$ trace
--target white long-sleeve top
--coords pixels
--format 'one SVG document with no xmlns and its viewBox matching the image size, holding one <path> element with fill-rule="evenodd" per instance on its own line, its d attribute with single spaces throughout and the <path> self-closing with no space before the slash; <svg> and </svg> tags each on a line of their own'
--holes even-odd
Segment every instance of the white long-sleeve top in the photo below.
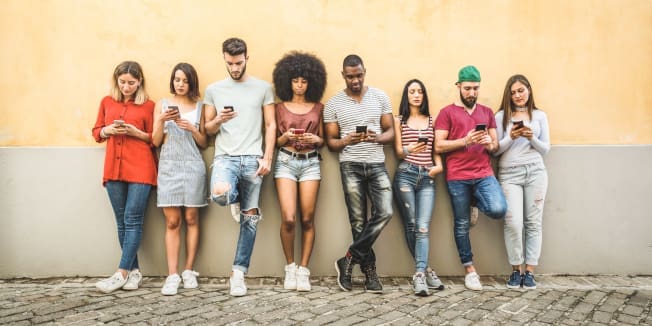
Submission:
<svg viewBox="0 0 652 326">
<path fill-rule="evenodd" d="M 541 162 L 543 163 L 543 156 L 550 150 L 550 143 L 549 128 L 547 116 L 543 111 L 536 109 L 532 112 L 532 121 L 524 121 L 524 125 L 530 127 L 534 133 L 531 140 L 521 136 L 515 139 L 510 138 L 510 133 L 514 123 L 510 121 L 508 126 L 503 130 L 503 110 L 497 112 L 495 116 L 497 127 L 497 137 L 499 141 L 499 150 L 493 154 L 496 156 L 500 155 L 499 163 L 499 167 L 509 167 Z"/>
</svg>

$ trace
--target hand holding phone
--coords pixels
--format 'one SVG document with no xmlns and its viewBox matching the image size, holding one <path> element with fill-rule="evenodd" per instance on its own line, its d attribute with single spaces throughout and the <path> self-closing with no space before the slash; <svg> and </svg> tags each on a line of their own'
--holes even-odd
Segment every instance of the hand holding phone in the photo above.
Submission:
<svg viewBox="0 0 652 326">
<path fill-rule="evenodd" d="M 232 112 L 234 111 L 234 107 L 232 106 L 224 106 L 223 109 L 224 112 Z"/>
<path fill-rule="evenodd" d="M 125 123 L 125 121 L 123 120 L 114 120 L 113 124 L 114 123 L 117 127 L 123 127 Z"/>
<path fill-rule="evenodd" d="M 519 129 L 523 127 L 524 127 L 524 123 L 521 119 L 520 121 L 513 121 L 513 129 Z"/>
<path fill-rule="evenodd" d="M 300 135 L 304 134 L 305 130 L 303 129 L 302 129 L 297 128 L 293 129 L 293 134 L 296 135 Z"/>
</svg>

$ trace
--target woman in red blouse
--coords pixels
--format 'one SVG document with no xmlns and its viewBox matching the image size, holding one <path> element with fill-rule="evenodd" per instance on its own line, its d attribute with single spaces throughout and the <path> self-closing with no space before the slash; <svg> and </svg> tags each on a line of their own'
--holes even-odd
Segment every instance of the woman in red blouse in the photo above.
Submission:
<svg viewBox="0 0 652 326">
<path fill-rule="evenodd" d="M 156 185 L 157 174 L 155 157 L 151 144 L 153 125 L 153 114 L 155 103 L 148 99 L 142 67 L 136 62 L 125 60 L 114 69 L 111 94 L 102 99 L 96 122 L 93 128 L 93 136 L 97 142 L 106 142 L 103 182 L 108 194 L 116 219 L 119 243 L 123 249 L 118 269 L 112 276 L 96 283 L 96 287 L 103 292 L 108 293 L 120 288 L 127 290 L 136 290 L 142 281 L 137 258 L 137 252 L 141 241 L 143 221 L 151 188 Z"/>
</svg>

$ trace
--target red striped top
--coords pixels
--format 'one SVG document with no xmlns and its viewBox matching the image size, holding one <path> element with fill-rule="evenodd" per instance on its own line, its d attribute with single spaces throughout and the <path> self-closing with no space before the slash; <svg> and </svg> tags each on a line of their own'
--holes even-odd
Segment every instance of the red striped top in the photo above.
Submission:
<svg viewBox="0 0 652 326">
<path fill-rule="evenodd" d="M 401 128 L 401 139 L 403 146 L 407 146 L 408 144 L 417 142 L 419 137 L 426 137 L 428 140 L 426 150 L 421 152 L 408 154 L 404 159 L 405 161 L 418 166 L 430 167 L 434 165 L 432 155 L 434 140 L 434 131 L 432 121 L 432 117 L 429 117 L 428 128 L 421 130 L 414 129 L 410 127 L 405 123 L 402 123 Z"/>
</svg>

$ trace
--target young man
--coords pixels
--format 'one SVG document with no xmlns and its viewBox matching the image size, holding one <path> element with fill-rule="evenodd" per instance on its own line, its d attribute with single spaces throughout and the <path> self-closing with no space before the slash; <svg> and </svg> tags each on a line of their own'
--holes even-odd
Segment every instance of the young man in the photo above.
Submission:
<svg viewBox="0 0 652 326">
<path fill-rule="evenodd" d="M 244 296 L 247 290 L 243 275 L 247 273 L 256 236 L 257 224 L 262 218 L 259 206 L 259 195 L 263 177 L 270 172 L 275 142 L 276 131 L 273 90 L 270 84 L 246 74 L 246 66 L 248 58 L 246 44 L 242 39 L 230 38 L 223 42 L 222 51 L 229 77 L 208 86 L 205 93 L 204 106 L 206 121 L 205 127 L 208 135 L 216 135 L 215 146 L 215 157 L 213 162 L 210 186 L 212 200 L 222 206 L 230 205 L 233 216 L 240 224 L 240 232 L 230 280 L 230 295 L 235 296 Z M 263 122 L 264 124 L 264 152 L 263 149 Z"/>
<path fill-rule="evenodd" d="M 353 240 L 345 256 L 336 261 L 335 265 L 338 275 L 338 284 L 342 290 L 348 291 L 352 289 L 351 275 L 354 264 L 359 264 L 366 278 L 365 287 L 368 292 L 382 293 L 382 286 L 376 274 L 376 258 L 372 248 L 375 241 L 392 216 L 392 198 L 391 183 L 384 163 L 385 159 L 383 145 L 391 143 L 394 137 L 392 110 L 388 96 L 382 91 L 376 88 L 364 86 L 364 79 L 366 71 L 361 58 L 356 55 L 349 55 L 344 59 L 342 75 L 347 87 L 335 95 L 326 104 L 324 114 L 325 132 L 328 148 L 333 152 L 338 152 L 339 156 L 342 184 L 346 201 Z M 367 219 L 367 196 L 372 203 L 371 216 Z"/>
<path fill-rule="evenodd" d="M 473 265 L 471 245 L 469 236 L 471 199 L 475 198 L 478 208 L 486 215 L 495 219 L 503 218 L 506 212 L 506 202 L 501 188 L 493 174 L 489 154 L 499 149 L 496 134 L 496 124 L 492 109 L 476 103 L 480 86 L 480 72 L 473 66 L 466 66 L 459 71 L 457 84 L 460 94 L 460 102 L 456 102 L 443 108 L 438 115 L 435 122 L 435 148 L 438 153 L 446 153 L 446 170 L 447 184 L 454 215 L 454 234 L 459 256 L 465 269 L 465 286 L 472 290 L 482 290 L 482 285 Z"/>
</svg>

